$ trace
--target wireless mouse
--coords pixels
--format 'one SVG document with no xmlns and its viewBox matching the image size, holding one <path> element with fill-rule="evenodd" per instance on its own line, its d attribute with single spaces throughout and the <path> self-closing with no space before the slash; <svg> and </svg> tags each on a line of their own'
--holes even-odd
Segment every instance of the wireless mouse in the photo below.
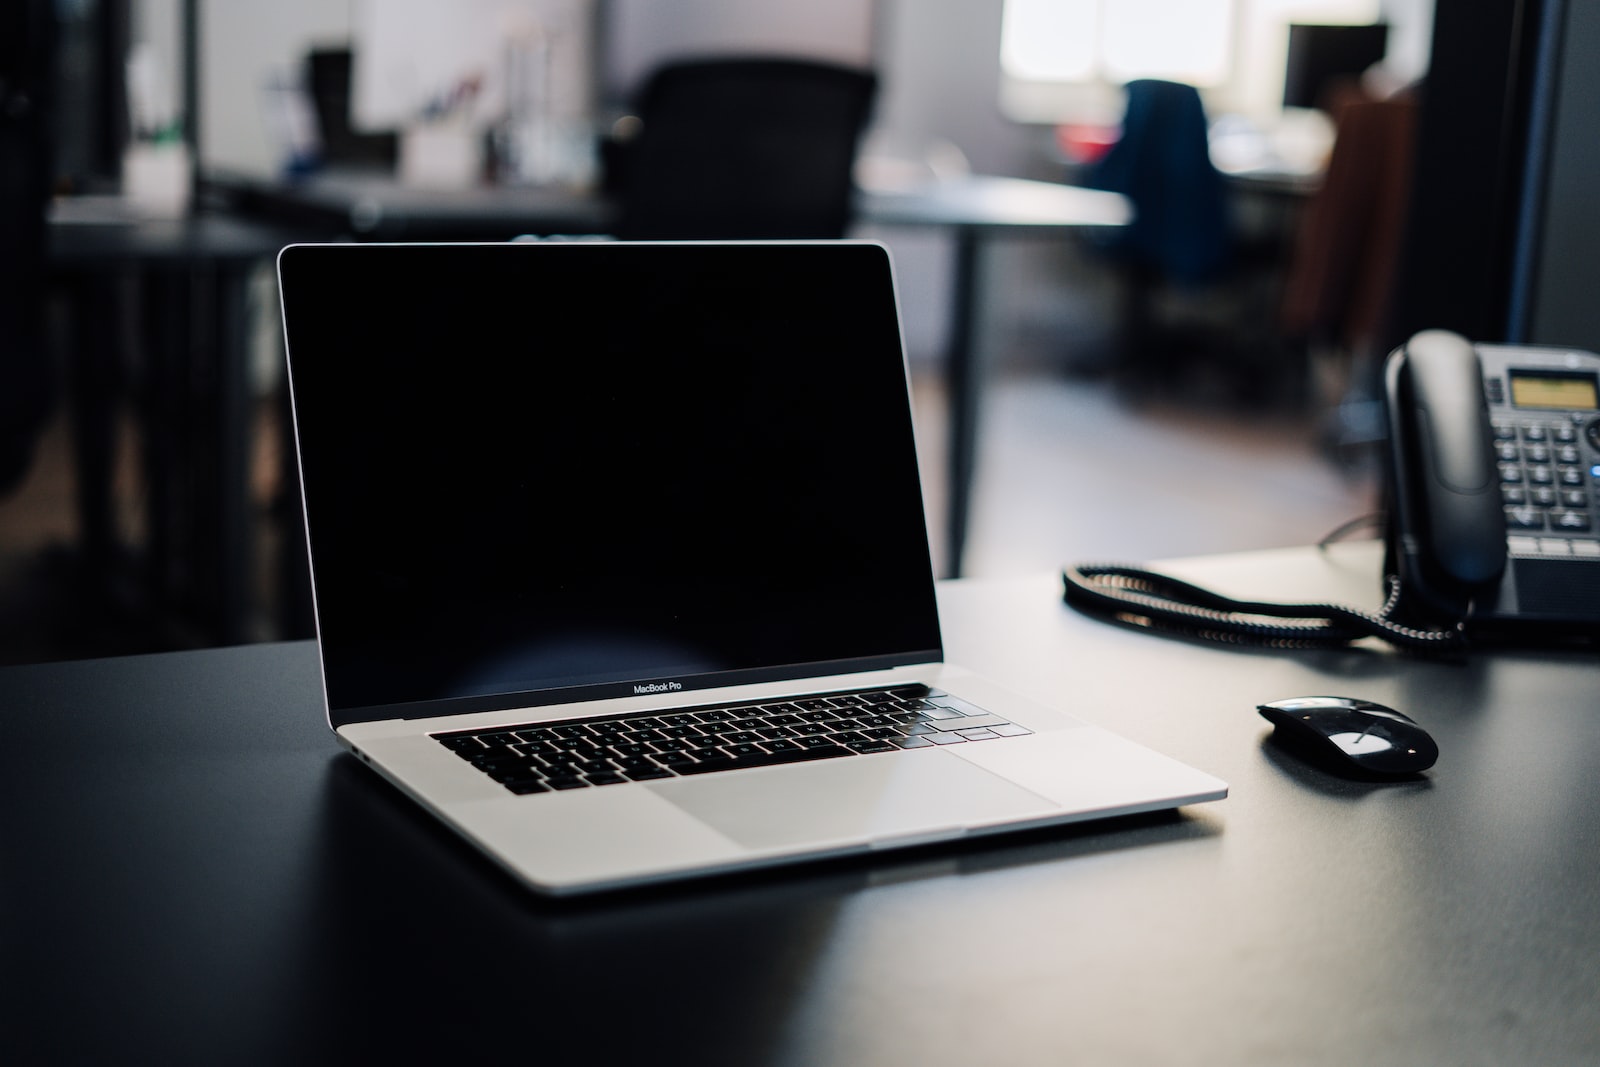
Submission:
<svg viewBox="0 0 1600 1067">
<path fill-rule="evenodd" d="M 1435 764 L 1439 752 L 1433 738 L 1410 718 L 1386 706 L 1359 699 L 1335 696 L 1308 696 L 1280 700 L 1258 706 L 1258 712 L 1275 726 L 1274 739 L 1309 755 L 1334 770 L 1357 776 L 1405 776 L 1421 772 Z"/>
</svg>

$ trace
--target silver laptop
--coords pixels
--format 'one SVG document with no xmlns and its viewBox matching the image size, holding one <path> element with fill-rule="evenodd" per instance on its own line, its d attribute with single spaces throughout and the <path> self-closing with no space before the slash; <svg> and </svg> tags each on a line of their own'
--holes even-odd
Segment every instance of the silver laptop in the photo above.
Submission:
<svg viewBox="0 0 1600 1067">
<path fill-rule="evenodd" d="M 1226 796 L 1225 783 L 943 662 L 890 256 L 875 243 L 596 243 L 481 245 L 294 245 L 278 258 L 327 716 L 341 744 L 538 892 L 568 894 L 1174 807 Z"/>
</svg>

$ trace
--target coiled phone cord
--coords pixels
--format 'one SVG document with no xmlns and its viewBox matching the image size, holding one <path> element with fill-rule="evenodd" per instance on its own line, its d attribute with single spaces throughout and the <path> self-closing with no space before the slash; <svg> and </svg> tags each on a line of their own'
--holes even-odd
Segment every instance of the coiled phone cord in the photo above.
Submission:
<svg viewBox="0 0 1600 1067">
<path fill-rule="evenodd" d="M 1376 637 L 1407 651 L 1448 652 L 1464 648 L 1466 640 L 1464 624 L 1441 630 L 1421 629 L 1398 623 L 1391 617 L 1400 602 L 1400 582 L 1391 575 L 1387 600 L 1377 614 L 1337 604 L 1289 604 L 1235 600 L 1172 577 L 1136 567 L 1114 564 L 1084 564 L 1063 568 L 1064 600 L 1080 610 L 1107 615 L 1125 624 L 1233 644 L 1253 644 L 1286 649 L 1339 647 L 1366 637 Z"/>
</svg>

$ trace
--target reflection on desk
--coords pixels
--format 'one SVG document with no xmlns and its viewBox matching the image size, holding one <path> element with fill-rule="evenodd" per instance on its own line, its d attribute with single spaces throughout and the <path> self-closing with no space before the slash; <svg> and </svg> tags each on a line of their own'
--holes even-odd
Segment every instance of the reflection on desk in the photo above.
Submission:
<svg viewBox="0 0 1600 1067">
<path fill-rule="evenodd" d="M 1096 622 L 1063 607 L 1053 574 L 940 585 L 948 654 L 1007 684 L 1230 780 L 1231 798 L 1200 810 L 565 905 L 538 902 L 337 747 L 323 722 L 313 645 L 303 642 L 0 670 L 6 743 L 0 750 L 0 864 L 3 868 L 0 1058 L 17 1063 L 145 1059 L 180 1062 L 302 1063 L 459 1058 L 465 1040 L 486 1060 L 537 1052 L 552 1061 L 687 1058 L 701 1064 L 1227 1063 L 1593 1063 L 1600 1054 L 1600 914 L 1591 904 L 1600 876 L 1600 691 L 1592 656 L 1521 651 L 1436 662 L 1371 650 L 1290 654 L 1171 640 Z M 1414 715 L 1440 742 L 1440 762 L 1424 779 L 1394 786 L 1347 782 L 1278 755 L 1254 706 L 1264 699 L 1316 692 L 1352 692 Z M 1340 598 L 1378 587 L 1381 545 L 1353 544 L 1184 561 L 1168 569 L 1241 596 Z"/>
</svg>

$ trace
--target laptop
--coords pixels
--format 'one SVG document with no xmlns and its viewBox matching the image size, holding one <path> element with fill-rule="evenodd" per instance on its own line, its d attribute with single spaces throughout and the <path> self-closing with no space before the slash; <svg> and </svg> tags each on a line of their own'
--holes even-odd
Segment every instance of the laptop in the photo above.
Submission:
<svg viewBox="0 0 1600 1067">
<path fill-rule="evenodd" d="M 504 244 L 296 245 L 281 251 L 278 265 L 326 712 L 338 742 L 534 890 L 557 896 L 1175 807 L 1225 797 L 1224 782 L 944 662 L 890 255 L 873 242 L 688 243 L 537 242 Z"/>
</svg>

